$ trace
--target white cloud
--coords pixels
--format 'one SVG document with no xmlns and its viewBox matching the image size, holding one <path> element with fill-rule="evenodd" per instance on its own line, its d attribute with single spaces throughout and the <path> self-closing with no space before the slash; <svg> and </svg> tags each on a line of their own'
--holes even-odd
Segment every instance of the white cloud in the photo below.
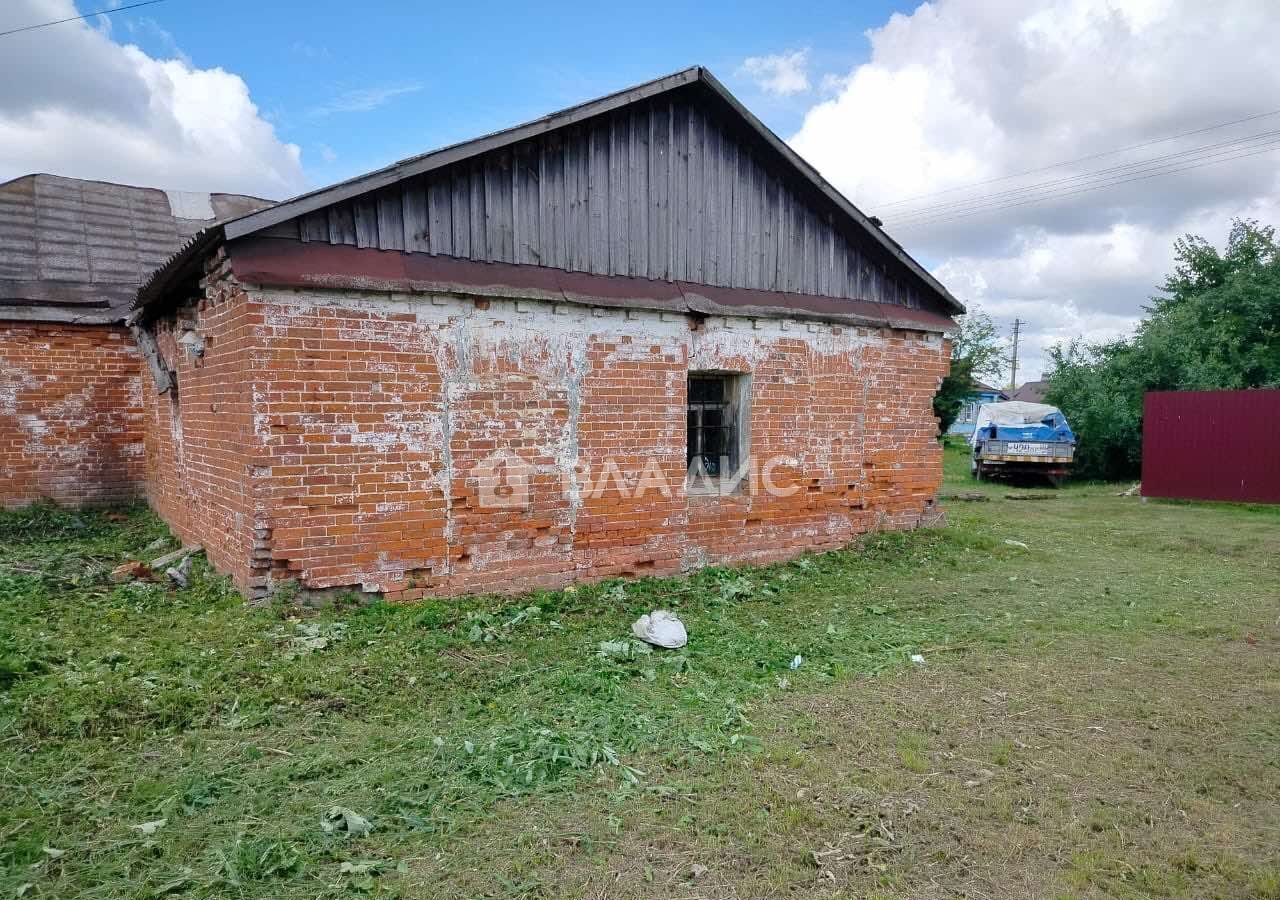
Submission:
<svg viewBox="0 0 1280 900">
<path fill-rule="evenodd" d="M 247 84 L 237 75 L 219 68 L 199 69 L 184 59 L 156 60 L 132 45 L 123 45 L 83 22 L 71 22 L 6 37 L 0 59 L 0 180 L 38 172 L 177 189 L 247 193 L 274 198 L 290 196 L 306 186 L 298 146 L 281 141 L 251 99 Z M 0 30 L 77 15 L 72 0 L 11 0 L 0 7 Z"/>
<path fill-rule="evenodd" d="M 1233 215 L 1251 215 L 1275 222 L 1280 205 L 1279 153 L 1238 158 L 1173 175 L 1119 183 L 1122 175 L 1095 179 L 1105 190 L 1079 191 L 1090 182 L 1075 180 L 1032 191 L 1039 185 L 1119 165 L 1127 176 L 1143 174 L 1142 161 L 1280 128 L 1280 115 L 1009 179 L 1002 177 L 1263 113 L 1280 105 L 1280 70 L 1266 61 L 1280 38 L 1280 20 L 1271 4 L 1254 0 L 1225 0 L 1211 5 L 1186 0 L 936 0 L 871 32 L 871 61 L 822 82 L 832 95 L 810 109 L 791 144 L 924 262 L 963 300 L 978 302 L 1000 321 L 1029 320 L 1030 369 L 1040 369 L 1043 346 L 1075 336 L 1108 339 L 1130 328 L 1170 267 L 1173 239 L 1190 230 L 1220 242 Z M 1000 181 L 959 191 L 954 188 L 992 179 Z M 1190 154 L 1182 162 L 1208 161 Z"/>
<path fill-rule="evenodd" d="M 781 96 L 789 96 L 808 91 L 811 87 L 806 70 L 808 62 L 808 49 L 803 49 L 779 54 L 746 58 L 739 70 L 739 75 L 753 79 L 759 88 L 769 93 Z"/>
<path fill-rule="evenodd" d="M 423 86 L 420 82 L 402 85 L 380 86 L 345 90 L 324 104 L 314 107 L 310 112 L 311 116 L 321 117 L 338 113 L 367 112 L 385 105 L 397 97 L 422 90 Z"/>
</svg>

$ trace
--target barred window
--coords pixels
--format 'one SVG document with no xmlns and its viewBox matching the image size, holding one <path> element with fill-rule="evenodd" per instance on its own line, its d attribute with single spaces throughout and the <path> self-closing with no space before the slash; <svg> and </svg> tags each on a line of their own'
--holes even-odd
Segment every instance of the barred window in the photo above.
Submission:
<svg viewBox="0 0 1280 900">
<path fill-rule="evenodd" d="M 688 380 L 687 421 L 687 463 L 690 474 L 695 477 L 706 476 L 714 478 L 733 475 L 741 464 L 745 439 L 745 390 L 746 376 L 720 373 L 690 373 Z"/>
</svg>

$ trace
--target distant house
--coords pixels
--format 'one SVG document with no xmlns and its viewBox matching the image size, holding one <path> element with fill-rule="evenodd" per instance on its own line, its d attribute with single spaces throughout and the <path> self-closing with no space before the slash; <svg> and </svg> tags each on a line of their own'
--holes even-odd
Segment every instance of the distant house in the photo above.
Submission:
<svg viewBox="0 0 1280 900">
<path fill-rule="evenodd" d="M 1019 401 L 1037 403 L 1044 403 L 1048 383 L 1042 376 L 1042 380 L 1030 381 L 1018 387 L 1008 399 Z"/>
<path fill-rule="evenodd" d="M 980 382 L 975 382 L 975 389 L 969 396 L 947 433 L 967 435 L 973 432 L 979 407 L 983 404 L 1004 401 L 1010 399 L 1007 393 L 1003 391 Z"/>
</svg>

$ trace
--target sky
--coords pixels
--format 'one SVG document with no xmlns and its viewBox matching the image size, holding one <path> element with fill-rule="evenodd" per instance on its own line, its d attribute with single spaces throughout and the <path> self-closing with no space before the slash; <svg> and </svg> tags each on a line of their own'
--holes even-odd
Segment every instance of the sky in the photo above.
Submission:
<svg viewBox="0 0 1280 900">
<path fill-rule="evenodd" d="M 1024 321 L 1019 382 L 1041 374 L 1047 347 L 1077 338 L 1102 342 L 1129 333 L 1173 262 L 1173 240 L 1191 231 L 1220 244 L 1234 216 L 1280 223 L 1280 69 L 1271 57 L 1280 40 L 1280 11 L 1273 0 L 940 0 L 931 3 L 869 2 L 645 4 L 453 3 L 329 0 L 166 0 L 106 15 L 0 37 L 0 181 L 36 171 L 186 190 L 240 192 L 281 199 L 695 64 L 707 65 L 748 107 L 941 279 L 961 301 L 990 315 L 1007 335 L 1015 318 Z M 122 0 L 1 0 L 0 31 L 138 2 Z"/>
</svg>

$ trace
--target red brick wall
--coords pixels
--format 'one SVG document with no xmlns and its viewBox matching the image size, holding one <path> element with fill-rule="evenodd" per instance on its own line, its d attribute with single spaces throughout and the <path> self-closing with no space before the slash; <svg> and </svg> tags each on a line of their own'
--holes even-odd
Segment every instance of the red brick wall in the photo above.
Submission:
<svg viewBox="0 0 1280 900">
<path fill-rule="evenodd" d="M 210 345 L 201 360 L 187 359 L 172 342 L 180 321 L 161 329 L 165 357 L 177 361 L 183 449 L 177 454 L 165 403 L 149 401 L 152 500 L 185 536 L 217 545 L 211 558 L 253 594 L 273 581 L 295 579 L 308 589 L 352 586 L 397 597 L 523 588 L 617 575 L 674 573 L 710 563 L 772 560 L 844 545 L 868 529 L 911 527 L 934 518 L 942 464 L 930 402 L 948 363 L 939 335 L 791 321 L 710 318 L 521 301 L 338 292 L 244 291 L 223 281 L 199 310 L 184 313 Z M 690 370 L 733 371 L 752 376 L 750 451 L 756 459 L 790 458 L 773 472 L 777 486 L 796 489 L 785 498 L 747 489 L 728 497 L 691 494 L 684 489 L 686 378 Z M 485 508 L 486 472 L 476 469 L 498 451 L 515 455 L 529 473 L 527 502 L 507 508 Z M 654 487 L 637 497 L 634 488 L 645 475 L 669 481 L 669 497 Z M 603 477 L 609 489 L 590 490 Z"/>
<path fill-rule="evenodd" d="M 258 451 L 254 439 L 252 349 L 261 320 L 238 286 L 214 273 L 206 295 L 181 306 L 177 313 L 156 324 L 155 333 L 164 363 L 176 376 L 177 389 L 159 395 L 149 372 L 143 376 L 146 419 L 147 496 L 152 506 L 184 542 L 203 544 L 209 561 L 219 570 L 231 574 L 241 590 L 249 588 L 254 540 L 253 458 Z M 204 353 L 199 357 L 178 346 L 176 338 L 196 324 L 204 343 Z"/>
<path fill-rule="evenodd" d="M 120 326 L 52 324 L 0 321 L 0 506 L 17 507 L 45 498 L 67 505 L 102 504 L 133 500 L 141 494 L 144 461 L 139 358 L 128 332 Z"/>
</svg>

